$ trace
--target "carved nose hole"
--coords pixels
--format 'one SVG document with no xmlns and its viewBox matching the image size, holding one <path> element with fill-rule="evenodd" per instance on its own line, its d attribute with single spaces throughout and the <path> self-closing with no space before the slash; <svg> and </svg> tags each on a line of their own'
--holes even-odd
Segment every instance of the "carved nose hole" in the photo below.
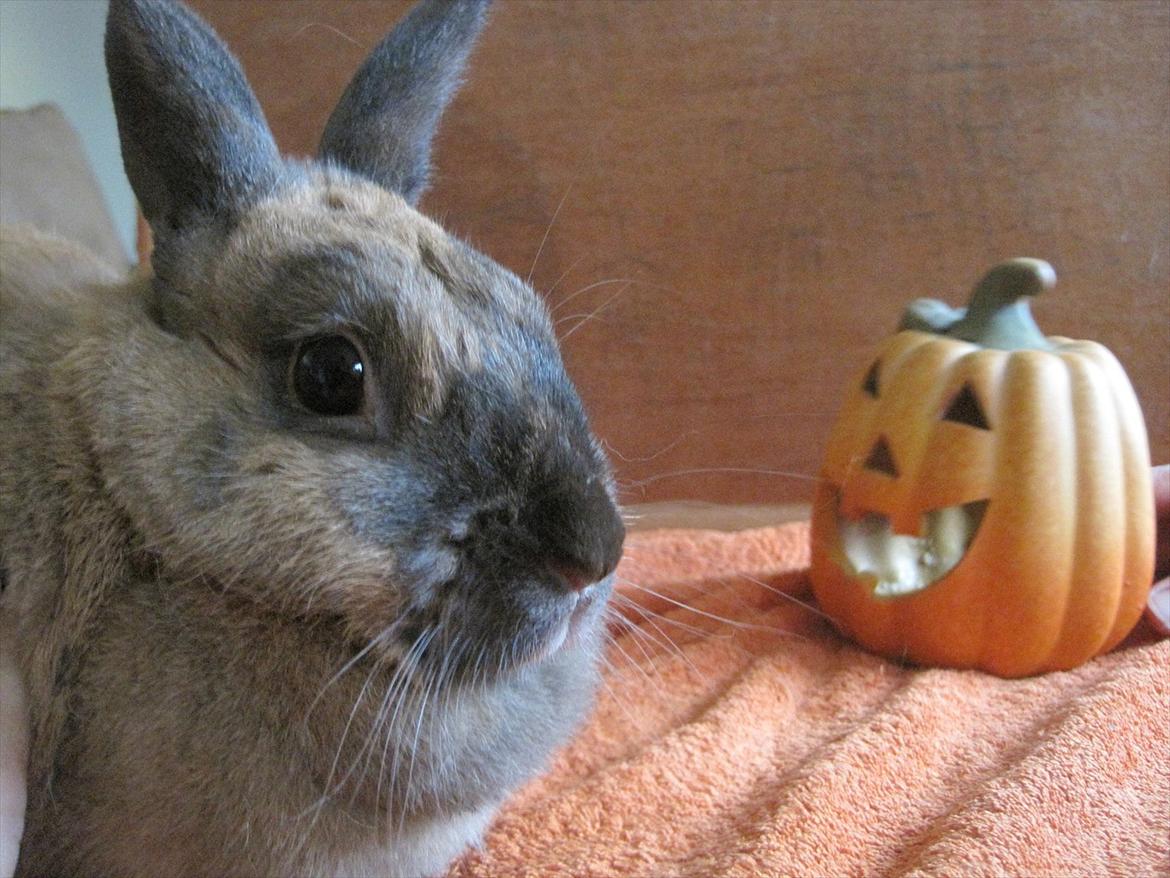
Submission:
<svg viewBox="0 0 1170 878">
<path fill-rule="evenodd" d="M 864 468 L 896 478 L 900 475 L 885 436 L 880 436 L 872 448 L 864 464 Z"/>
</svg>

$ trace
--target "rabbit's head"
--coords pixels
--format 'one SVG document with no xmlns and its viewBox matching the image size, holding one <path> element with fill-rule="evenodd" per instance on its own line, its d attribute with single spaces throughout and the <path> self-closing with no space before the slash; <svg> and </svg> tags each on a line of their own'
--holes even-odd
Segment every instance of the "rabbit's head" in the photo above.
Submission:
<svg viewBox="0 0 1170 878">
<path fill-rule="evenodd" d="M 126 168 L 154 237 L 153 276 L 136 288 L 142 304 L 91 364 L 97 377 L 95 455 L 124 512 L 159 565 L 177 582 L 211 582 L 288 617 L 337 621 L 346 638 L 422 664 L 440 662 L 451 677 L 503 675 L 574 642 L 592 644 L 624 537 L 609 470 L 561 362 L 546 309 L 525 283 L 418 213 L 413 206 L 425 184 L 430 139 L 484 18 L 486 2 L 425 0 L 376 48 L 347 89 L 326 128 L 316 160 L 282 160 L 240 68 L 210 28 L 171 0 L 112 0 L 105 48 Z"/>
</svg>

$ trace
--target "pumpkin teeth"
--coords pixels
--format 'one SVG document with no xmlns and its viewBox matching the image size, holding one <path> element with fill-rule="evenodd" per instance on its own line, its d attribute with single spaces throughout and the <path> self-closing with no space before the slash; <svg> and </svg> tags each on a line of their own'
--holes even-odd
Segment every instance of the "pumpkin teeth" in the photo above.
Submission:
<svg viewBox="0 0 1170 878">
<path fill-rule="evenodd" d="M 923 515 L 919 535 L 900 535 L 893 532 L 889 518 L 879 513 L 869 512 L 856 519 L 845 518 L 838 512 L 838 529 L 844 554 L 856 575 L 869 575 L 876 579 L 874 594 L 879 597 L 896 597 L 921 591 L 948 574 L 964 556 L 980 526 L 988 501 L 983 500 L 929 511 Z"/>
</svg>

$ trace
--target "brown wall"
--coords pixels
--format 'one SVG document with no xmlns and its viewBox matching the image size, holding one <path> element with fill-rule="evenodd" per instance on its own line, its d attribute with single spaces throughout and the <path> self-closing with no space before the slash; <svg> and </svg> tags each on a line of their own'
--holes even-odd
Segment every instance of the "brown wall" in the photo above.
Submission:
<svg viewBox="0 0 1170 878">
<path fill-rule="evenodd" d="M 627 491 L 628 502 L 689 497 L 740 503 L 799 501 L 810 496 L 810 482 L 774 473 L 813 474 L 844 384 L 913 296 L 936 295 L 958 304 L 982 271 L 1005 256 L 1036 255 L 1054 262 L 1062 283 L 1036 310 L 1049 333 L 1097 339 L 1116 352 L 1134 380 L 1149 423 L 1155 459 L 1170 457 L 1170 4 L 1139 2 L 830 2 L 503 0 L 474 58 L 469 82 L 447 115 L 436 153 L 438 175 L 423 208 L 546 292 L 561 322 L 567 363 L 625 482 L 655 481 Z M 408 3 L 270 2 L 263 0 L 195 0 L 194 4 L 238 52 L 285 150 L 307 154 L 350 74 Z M 695 468 L 749 468 L 769 472 L 670 475 Z"/>
</svg>

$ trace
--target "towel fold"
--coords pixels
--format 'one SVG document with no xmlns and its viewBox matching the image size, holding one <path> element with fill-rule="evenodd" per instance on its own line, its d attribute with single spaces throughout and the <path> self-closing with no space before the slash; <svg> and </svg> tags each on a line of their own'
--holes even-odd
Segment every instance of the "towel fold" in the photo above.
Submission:
<svg viewBox="0 0 1170 878">
<path fill-rule="evenodd" d="M 1170 875 L 1170 643 L 1141 628 L 1118 649 L 1073 671 L 1008 681 L 978 672 L 908 668 L 868 654 L 842 639 L 814 607 L 806 578 L 808 526 L 797 524 L 732 533 L 667 531 L 633 534 L 620 570 L 605 677 L 594 716 L 543 777 L 521 790 L 503 810 L 480 849 L 456 864 L 451 876 L 698 876 Z"/>
</svg>

